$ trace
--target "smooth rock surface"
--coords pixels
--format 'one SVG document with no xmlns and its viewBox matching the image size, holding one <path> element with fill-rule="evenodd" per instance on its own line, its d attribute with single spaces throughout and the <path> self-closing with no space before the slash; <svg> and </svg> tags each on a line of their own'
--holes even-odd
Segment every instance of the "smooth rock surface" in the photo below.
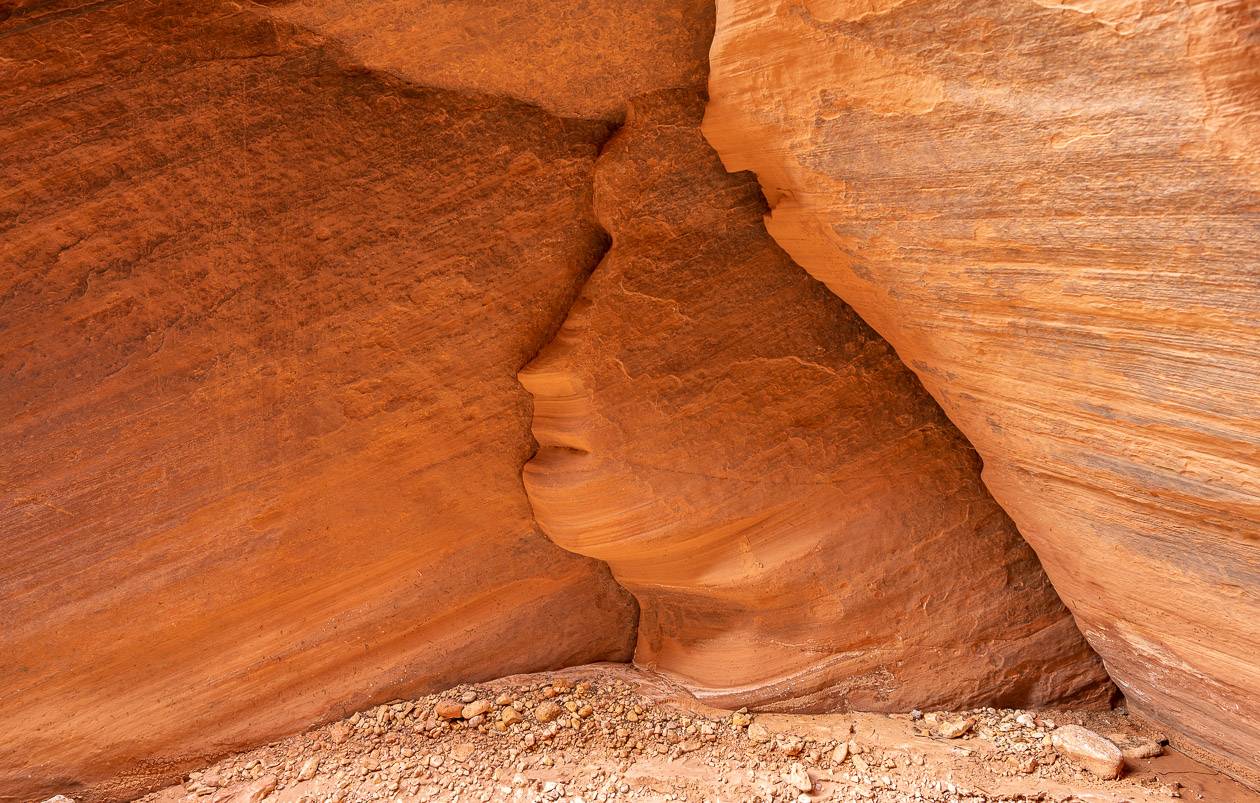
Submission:
<svg viewBox="0 0 1260 803">
<path fill-rule="evenodd" d="M 672 674 L 702 699 L 733 708 L 743 705 L 779 710 L 906 710 L 917 705 L 1034 705 L 1103 702 L 1113 689 L 1026 545 L 981 484 L 976 456 L 888 346 L 823 286 L 810 278 L 765 234 L 762 199 L 752 176 L 727 174 L 698 130 L 704 102 L 700 91 L 679 90 L 636 98 L 626 124 L 606 146 L 595 171 L 595 209 L 613 241 L 556 338 L 520 375 L 536 399 L 533 429 L 541 449 L 524 471 L 527 490 L 540 525 L 562 547 L 609 562 L 615 575 L 639 600 L 641 611 L 636 663 Z"/>
<path fill-rule="evenodd" d="M 0 796 L 36 800 L 46 789 L 88 799 L 127 797 L 215 753 L 259 743 L 378 700 L 510 672 L 631 656 L 635 609 L 604 568 L 555 547 L 537 530 L 520 482 L 520 467 L 531 454 L 530 399 L 514 375 L 548 341 L 606 242 L 589 206 L 593 161 L 609 130 L 604 123 L 566 121 L 514 100 L 418 88 L 362 69 L 337 48 L 239 3 L 135 1 L 101 4 L 43 3 L 0 24 L 0 491 Z"/>
<path fill-rule="evenodd" d="M 1260 28 L 1254 2 L 922 0 L 720 0 L 705 132 L 731 170 L 756 170 L 773 209 L 768 229 L 795 259 L 847 301 L 895 347 L 983 457 L 986 483 L 1020 528 L 1133 708 L 1167 725 L 1180 747 L 1209 747 L 1226 770 L 1260 781 L 1260 477 Z"/>
</svg>

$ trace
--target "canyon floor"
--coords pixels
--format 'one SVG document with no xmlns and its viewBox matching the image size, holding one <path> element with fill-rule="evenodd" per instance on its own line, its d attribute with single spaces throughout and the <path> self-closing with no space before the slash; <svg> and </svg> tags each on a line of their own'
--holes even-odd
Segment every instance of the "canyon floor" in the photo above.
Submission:
<svg viewBox="0 0 1260 803">
<path fill-rule="evenodd" d="M 414 700 L 397 700 L 255 750 L 231 756 L 186 777 L 186 782 L 141 798 L 146 803 L 197 801 L 208 803 L 303 803 L 381 800 L 420 801 L 813 801 L 1163 801 L 1174 799 L 1253 803 L 1260 796 L 1165 745 L 1162 734 L 1128 712 L 982 710 L 901 714 L 782 715 L 724 711 L 703 705 L 662 677 L 621 664 L 598 664 L 465 685 Z M 1119 780 L 1101 780 L 1061 754 L 1051 734 L 1067 725 L 1082 725 L 1109 738 L 1124 751 L 1124 773 Z"/>
</svg>

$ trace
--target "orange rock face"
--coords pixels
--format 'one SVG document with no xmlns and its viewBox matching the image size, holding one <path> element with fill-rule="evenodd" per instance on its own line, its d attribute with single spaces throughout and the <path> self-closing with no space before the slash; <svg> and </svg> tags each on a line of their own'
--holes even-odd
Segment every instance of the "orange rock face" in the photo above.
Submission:
<svg viewBox="0 0 1260 803">
<path fill-rule="evenodd" d="M 713 10 L 706 0 L 597 4 L 564 0 L 296 0 L 292 2 L 0 0 L 0 595 L 0 798 L 124 799 L 210 757 L 379 701 L 479 678 L 633 655 L 717 703 L 800 710 L 1104 703 L 1114 690 L 1029 549 L 979 480 L 979 458 L 889 346 L 767 236 L 755 179 L 726 173 L 699 131 Z M 1222 4 L 1150 20 L 1142 7 L 969 8 L 893 2 L 724 5 L 711 135 L 769 185 L 775 235 L 889 336 L 989 458 L 989 481 L 1024 525 L 1136 703 L 1197 734 L 1213 708 L 1253 702 L 1256 594 L 1254 432 L 1236 413 L 1255 398 L 1238 380 L 1257 317 L 1244 272 L 1254 248 L 1256 195 L 1249 69 Z M 1179 150 L 1145 171 L 1106 172 L 1173 138 Z M 1256 735 L 1232 712 L 1226 737 L 1248 750 Z M 1112 48 L 1111 73 L 1090 71 L 1085 55 Z M 1009 119 L 1027 123 L 1008 141 L 991 136 Z M 1130 69 L 1153 40 L 1159 56 Z"/>
<path fill-rule="evenodd" d="M 418 88 L 356 67 L 337 48 L 234 4 L 136 1 L 83 9 L 49 2 L 10 14 L 0 33 L 0 455 L 0 798 L 28 800 L 56 791 L 74 796 L 125 798 L 203 757 L 284 734 L 379 699 L 517 671 L 631 656 L 636 607 L 603 567 L 553 546 L 535 527 L 519 476 L 531 452 L 530 401 L 515 374 L 550 338 L 606 241 L 590 206 L 593 162 L 609 130 L 602 122 L 565 121 L 513 100 Z"/>
<path fill-rule="evenodd" d="M 977 457 L 888 346 L 847 307 L 791 261 L 764 231 L 762 197 L 752 176 L 727 174 L 699 131 L 704 99 L 698 91 L 684 90 L 636 98 L 626 124 L 605 148 L 596 168 L 596 212 L 612 236 L 612 249 L 593 274 L 555 341 L 520 376 L 535 398 L 534 432 L 542 448 L 525 469 L 526 486 L 541 526 L 562 547 L 606 561 L 642 606 L 636 662 L 675 675 L 699 696 L 719 704 L 777 710 L 908 710 L 918 705 L 1035 705 L 1105 701 L 1113 689 L 1028 548 L 981 484 Z"/>
<path fill-rule="evenodd" d="M 528 101 L 563 116 L 620 120 L 628 98 L 654 90 L 703 82 L 707 71 L 707 53 L 713 31 L 713 0 L 636 0 L 632 3 L 604 3 L 581 0 L 339 0 L 269 0 L 277 16 L 329 36 L 344 44 L 356 60 L 371 68 L 387 71 L 424 85 L 505 95 Z"/>
<path fill-rule="evenodd" d="M 756 170 L 773 207 L 769 230 L 797 261 L 839 294 L 896 347 L 984 458 L 986 482 L 1039 554 L 1053 582 L 1133 707 L 1175 728 L 1181 743 L 1208 746 L 1234 773 L 1260 781 L 1260 545 L 1260 267 L 1260 18 L 1249 2 L 903 2 L 720 0 L 706 132 L 730 168 Z"/>
</svg>

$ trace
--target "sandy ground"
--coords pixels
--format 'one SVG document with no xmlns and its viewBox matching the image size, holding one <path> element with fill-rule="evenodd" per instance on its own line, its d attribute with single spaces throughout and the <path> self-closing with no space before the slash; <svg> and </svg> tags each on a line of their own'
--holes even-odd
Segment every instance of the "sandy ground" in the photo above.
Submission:
<svg viewBox="0 0 1260 803">
<path fill-rule="evenodd" d="M 987 709 L 968 712 L 917 712 L 907 715 L 851 714 L 805 715 L 746 714 L 705 707 L 663 678 L 622 665 L 603 664 L 468 685 L 415 700 L 394 701 L 291 738 L 223 760 L 188 777 L 187 782 L 141 798 L 147 803 L 201 800 L 210 803 L 400 800 L 405 801 L 802 801 L 1166 801 L 1172 799 L 1260 803 L 1260 796 L 1162 744 L 1162 735 L 1124 712 L 1029 712 Z M 1052 747 L 1054 729 L 1078 723 L 1108 737 L 1126 752 L 1124 775 L 1118 780 L 1100 780 Z M 943 734 L 966 730 L 954 739 Z"/>
</svg>

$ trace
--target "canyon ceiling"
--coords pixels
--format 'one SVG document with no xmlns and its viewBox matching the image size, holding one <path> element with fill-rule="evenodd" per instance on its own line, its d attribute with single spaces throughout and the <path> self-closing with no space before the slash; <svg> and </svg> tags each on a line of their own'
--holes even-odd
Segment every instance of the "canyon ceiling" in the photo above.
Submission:
<svg viewBox="0 0 1260 803">
<path fill-rule="evenodd" d="M 568 0 L 295 0 L 291 2 L 15 0 L 0 8 L 0 538 L 0 799 L 133 797 L 208 759 L 386 700 L 466 681 L 607 659 L 658 669 L 713 704 L 776 710 L 904 710 L 935 705 L 1105 706 L 1118 697 L 1236 778 L 1260 785 L 1260 126 L 1260 7 L 1253 2 L 1146 0 L 650 0 L 609 4 Z"/>
</svg>

